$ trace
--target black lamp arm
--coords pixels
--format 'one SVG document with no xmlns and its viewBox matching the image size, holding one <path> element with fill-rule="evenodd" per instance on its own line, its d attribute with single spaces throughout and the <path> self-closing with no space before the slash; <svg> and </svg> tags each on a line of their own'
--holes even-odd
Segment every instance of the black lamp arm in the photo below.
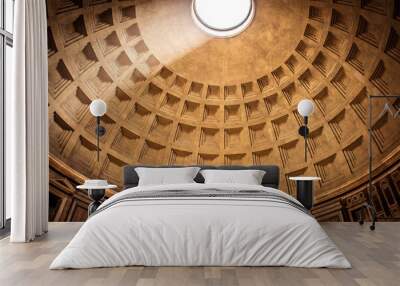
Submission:
<svg viewBox="0 0 400 286">
<path fill-rule="evenodd" d="M 96 128 L 95 130 L 97 142 L 97 161 L 99 161 L 99 154 L 100 150 L 99 143 L 99 138 L 105 134 L 106 132 L 106 131 L 105 127 L 101 126 L 101 118 L 102 117 L 98 116 L 96 118 Z"/>
<path fill-rule="evenodd" d="M 304 125 L 299 128 L 298 132 L 303 138 L 304 136 L 305 144 L 305 162 L 307 162 L 307 139 L 309 134 L 309 130 L 307 126 L 308 124 L 308 116 L 304 116 Z"/>
</svg>

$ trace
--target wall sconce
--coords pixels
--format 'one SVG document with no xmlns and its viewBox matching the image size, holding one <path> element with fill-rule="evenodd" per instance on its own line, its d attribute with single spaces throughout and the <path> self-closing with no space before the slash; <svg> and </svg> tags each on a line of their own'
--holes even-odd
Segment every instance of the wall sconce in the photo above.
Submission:
<svg viewBox="0 0 400 286">
<path fill-rule="evenodd" d="M 305 100 L 301 100 L 298 104 L 297 109 L 299 113 L 304 119 L 304 125 L 299 128 L 298 133 L 302 136 L 304 137 L 305 143 L 305 162 L 307 162 L 307 138 L 309 134 L 309 128 L 307 127 L 308 123 L 308 118 L 314 111 L 314 106 L 313 101 L 308 99 L 303 99 Z"/>
<path fill-rule="evenodd" d="M 105 114 L 107 110 L 107 106 L 105 102 L 104 101 L 100 99 L 96 99 L 91 102 L 90 107 L 90 111 L 93 116 L 96 117 L 96 127 L 95 131 L 97 138 L 97 161 L 99 161 L 99 150 L 100 152 L 99 145 L 99 138 L 104 135 L 106 132 L 106 128 L 100 125 L 101 121 L 101 117 Z"/>
</svg>

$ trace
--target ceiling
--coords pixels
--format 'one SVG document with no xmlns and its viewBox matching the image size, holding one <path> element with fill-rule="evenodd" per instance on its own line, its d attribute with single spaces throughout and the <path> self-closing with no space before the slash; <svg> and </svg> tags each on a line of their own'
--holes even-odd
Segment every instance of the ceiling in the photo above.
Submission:
<svg viewBox="0 0 400 286">
<path fill-rule="evenodd" d="M 400 65 L 400 15 L 398 1 L 359 1 L 353 0 L 321 1 L 255 0 L 256 12 L 253 23 L 237 37 L 223 39 L 209 37 L 192 22 L 189 0 L 118 1 L 49 0 L 48 5 L 49 39 L 49 105 L 50 151 L 74 170 L 90 177 L 101 177 L 121 185 L 121 166 L 128 164 L 168 164 L 172 165 L 203 164 L 278 164 L 281 168 L 281 189 L 293 194 L 295 187 L 287 178 L 294 175 L 316 175 L 322 178 L 318 188 L 318 199 L 335 196 L 348 186 L 356 184 L 365 179 L 367 168 L 367 94 L 399 94 L 398 72 Z M 400 128 L 389 112 L 381 113 L 381 109 L 386 102 L 393 110 L 400 107 L 400 100 L 382 99 L 373 106 L 373 150 L 376 168 L 398 158 Z M 310 119 L 309 161 L 304 162 L 304 140 L 296 133 L 303 120 L 296 110 L 297 103 L 304 98 L 313 99 L 317 109 Z M 95 121 L 88 111 L 88 106 L 94 98 L 101 98 L 108 103 L 108 113 L 101 119 L 108 132 L 101 139 L 101 152 L 100 163 L 96 159 Z"/>
</svg>

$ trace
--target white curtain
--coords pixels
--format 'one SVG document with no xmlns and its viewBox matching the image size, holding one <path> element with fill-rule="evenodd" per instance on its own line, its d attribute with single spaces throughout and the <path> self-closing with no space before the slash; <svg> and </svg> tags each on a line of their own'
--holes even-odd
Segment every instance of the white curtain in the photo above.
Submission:
<svg viewBox="0 0 400 286">
<path fill-rule="evenodd" d="M 11 189 L 11 233 L 10 242 L 26 242 L 30 241 L 46 232 L 48 227 L 48 91 L 47 34 L 46 0 L 16 0 L 15 4 L 14 41 L 14 58 L 15 62 L 13 76 L 13 94 L 6 99 L 6 187 Z"/>
</svg>

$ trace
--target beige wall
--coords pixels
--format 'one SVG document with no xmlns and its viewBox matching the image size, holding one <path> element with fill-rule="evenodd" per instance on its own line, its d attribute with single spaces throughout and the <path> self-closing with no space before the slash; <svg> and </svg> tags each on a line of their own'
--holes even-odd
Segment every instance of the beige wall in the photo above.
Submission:
<svg viewBox="0 0 400 286">
<path fill-rule="evenodd" d="M 400 19 L 394 8 L 394 1 L 378 1 L 382 6 L 363 1 L 361 7 L 358 1 L 304 1 L 256 0 L 256 18 L 247 30 L 235 38 L 225 39 L 212 39 L 195 27 L 190 18 L 190 1 L 180 0 L 138 1 L 55 1 L 48 2 L 49 26 L 49 117 L 51 153 L 62 160 L 72 169 L 89 177 L 100 177 L 121 184 L 121 166 L 128 164 L 277 164 L 282 168 L 281 183 L 282 189 L 293 194 L 294 186 L 286 178 L 293 175 L 317 175 L 323 179 L 317 187 L 317 200 L 326 200 L 364 181 L 367 168 L 367 95 L 399 93 L 398 73 L 400 65 L 399 35 L 400 31 Z M 391 117 L 379 112 L 385 102 L 393 109 L 400 107 L 400 101 L 383 100 L 374 105 L 373 124 L 373 149 L 377 166 L 388 166 L 398 158 L 400 125 Z M 297 132 L 302 120 L 296 110 L 297 102 L 303 98 L 312 98 L 317 110 L 310 119 L 311 134 L 308 163 L 304 162 L 304 142 Z M 108 111 L 102 121 L 108 132 L 101 139 L 101 160 L 96 162 L 95 122 L 87 107 L 94 98 L 103 98 L 108 104 Z"/>
</svg>

